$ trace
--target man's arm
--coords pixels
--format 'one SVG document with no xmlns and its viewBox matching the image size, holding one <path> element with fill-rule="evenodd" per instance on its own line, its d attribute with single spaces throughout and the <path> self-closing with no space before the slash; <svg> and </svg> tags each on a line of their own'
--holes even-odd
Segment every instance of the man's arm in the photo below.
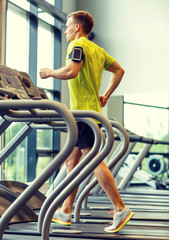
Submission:
<svg viewBox="0 0 169 240">
<path fill-rule="evenodd" d="M 70 60 L 67 65 L 61 68 L 53 70 L 53 69 L 46 68 L 42 68 L 39 73 L 41 78 L 44 79 L 48 78 L 49 77 L 54 77 L 54 78 L 66 80 L 74 78 L 77 76 L 82 66 L 83 62 L 75 62 L 71 60 Z"/>
<path fill-rule="evenodd" d="M 125 72 L 121 66 L 116 62 L 113 63 L 113 64 L 109 66 L 106 70 L 113 73 L 112 74 L 111 76 L 109 85 L 105 92 L 105 93 L 100 96 L 101 107 L 104 107 L 106 105 L 107 101 L 111 94 L 112 94 L 119 84 Z"/>
</svg>

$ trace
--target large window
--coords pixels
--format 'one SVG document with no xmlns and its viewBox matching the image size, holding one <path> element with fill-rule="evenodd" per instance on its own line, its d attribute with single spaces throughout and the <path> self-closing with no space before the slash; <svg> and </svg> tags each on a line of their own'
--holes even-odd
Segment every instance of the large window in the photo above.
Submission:
<svg viewBox="0 0 169 240">
<path fill-rule="evenodd" d="M 150 93 L 151 94 L 135 94 L 125 95 L 124 98 L 124 121 L 125 127 L 131 131 L 135 132 L 135 133 L 143 136 L 161 140 L 164 139 L 168 138 L 168 93 L 158 93 L 154 94 Z"/>
<path fill-rule="evenodd" d="M 18 8 L 14 5 L 8 3 L 7 19 L 6 48 L 6 66 L 22 71 L 28 72 L 28 47 L 29 43 L 28 41 L 29 37 L 28 26 L 28 18 L 26 12 Z M 14 179 L 18 181 L 24 181 L 24 161 L 25 155 L 24 157 L 25 147 L 25 141 L 20 144 L 15 151 L 11 154 L 5 162 L 5 179 Z M 23 124 L 18 123 L 14 123 L 5 131 L 5 145 L 16 135 L 21 128 L 22 128 Z M 21 31 L 22 28 L 22 33 Z"/>
<path fill-rule="evenodd" d="M 6 40 L 7 38 L 6 45 L 6 65 L 12 68 L 23 71 L 28 71 L 28 48 L 29 44 L 28 39 L 29 41 L 28 22 L 28 18 L 26 12 L 23 11 L 19 9 L 15 6 L 11 4 L 10 6 L 8 3 L 7 20 L 7 29 Z"/>
<path fill-rule="evenodd" d="M 7 12 L 6 53 L 6 64 L 7 66 L 18 70 L 27 72 L 36 86 L 45 89 L 49 98 L 53 99 L 54 85 L 53 79 L 43 80 L 39 79 L 39 68 L 46 67 L 54 68 L 54 58 L 56 47 L 53 46 L 57 36 L 53 33 L 56 31 L 61 35 L 61 27 L 55 26 L 55 21 L 54 17 L 31 4 L 30 1 L 24 0 L 13 0 L 8 1 Z M 4 177 L 6 179 L 21 181 L 29 181 L 26 176 L 31 175 L 31 180 L 44 168 L 56 153 L 54 148 L 58 148 L 54 142 L 54 137 L 53 130 L 34 130 L 35 135 L 31 133 L 28 140 L 23 141 L 9 157 L 5 160 Z M 24 125 L 24 123 L 13 123 L 5 132 L 5 145 L 13 138 Z M 55 5 L 57 3 L 57 8 L 61 8 L 61 0 L 58 1 L 52 0 L 48 0 L 49 3 Z M 35 175 L 28 171 L 33 167 L 28 165 L 33 164 Z M 55 91 L 60 92 L 59 84 L 57 90 Z M 31 149 L 31 156 L 29 156 L 30 151 L 27 149 Z M 60 45 L 58 45 L 59 50 L 60 52 Z M 60 41 L 60 37 L 57 41 Z"/>
<path fill-rule="evenodd" d="M 167 143 L 169 139 L 168 133 L 169 131 L 168 127 L 169 117 L 169 97 L 168 93 L 146 93 L 144 94 L 130 94 L 124 96 L 124 124 L 125 128 L 132 132 L 141 136 L 156 140 L 164 141 Z M 148 154 L 145 157 L 141 164 L 140 169 L 143 170 L 142 175 L 142 180 L 138 180 L 144 182 L 145 178 L 150 176 L 150 184 L 152 179 L 164 179 L 168 178 L 169 172 L 168 173 L 169 157 L 168 151 L 169 149 L 169 144 L 153 144 L 150 149 Z M 129 165 L 131 165 L 133 161 L 141 150 L 146 143 L 137 143 L 134 148 L 128 160 L 130 162 Z M 161 165 L 157 166 L 157 160 L 155 163 L 154 159 L 159 159 L 159 164 Z M 161 169 L 160 173 L 156 175 L 156 170 Z M 134 182 L 137 179 L 133 178 Z"/>
<path fill-rule="evenodd" d="M 54 52 L 54 48 L 53 44 L 54 40 L 53 37 L 54 35 L 51 27 L 48 27 L 50 26 L 46 24 L 41 21 L 39 21 L 38 28 L 38 58 L 37 71 L 41 70 L 40 69 L 40 68 L 47 67 L 52 68 L 53 66 L 53 61 L 54 57 L 53 56 Z M 39 75 L 38 74 L 37 81 L 37 86 L 40 87 L 48 89 L 51 89 L 53 86 L 53 80 L 52 78 L 44 79 L 40 79 Z"/>
</svg>

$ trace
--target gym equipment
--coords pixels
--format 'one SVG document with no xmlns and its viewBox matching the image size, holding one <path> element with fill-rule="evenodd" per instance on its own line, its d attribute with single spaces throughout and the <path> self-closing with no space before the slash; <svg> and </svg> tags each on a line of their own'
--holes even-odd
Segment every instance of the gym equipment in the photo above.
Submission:
<svg viewBox="0 0 169 240">
<path fill-rule="evenodd" d="M 41 99 L 40 93 L 38 91 L 32 82 L 28 74 L 24 72 L 20 72 L 16 70 L 10 68 L 6 66 L 0 65 L 0 88 L 1 98 L 2 100 L 11 99 L 31 99 L 29 98 Z"/>
<path fill-rule="evenodd" d="M 13 181 L 0 181 L 0 187 L 4 186 L 5 187 L 8 189 L 10 189 L 14 194 L 15 192 L 16 196 L 20 195 L 28 186 L 27 184 L 21 182 Z M 28 202 L 28 204 L 31 208 L 31 209 L 35 210 L 39 210 L 42 206 L 42 205 L 46 198 L 40 191 L 37 191 Z M 1 213 L 0 215 L 1 217 Z"/>
<path fill-rule="evenodd" d="M 165 172 L 167 168 L 166 162 L 165 161 L 163 157 L 164 156 L 159 155 L 155 155 L 155 154 L 151 156 L 150 156 L 147 162 L 147 166 L 148 170 L 150 173 L 151 174 L 154 176 L 156 176 L 160 174 Z"/>
<path fill-rule="evenodd" d="M 3 90 L 3 96 L 6 100 L 1 101 L 1 115 L 3 119 L 2 124 L 5 130 L 10 124 L 10 122 L 26 122 L 32 128 L 43 124 L 48 128 L 56 128 L 61 129 L 66 121 L 66 128 L 68 128 L 68 136 L 64 151 L 60 152 L 59 159 L 57 155 L 50 165 L 31 185 L 26 188 L 9 208 L 5 211 L 0 220 L 1 231 L 0 232 L 0 239 L 14 239 L 15 237 L 20 240 L 18 233 L 21 234 L 21 239 L 30 239 L 30 237 L 36 239 L 41 239 L 40 232 L 39 234 L 36 230 L 37 225 L 35 223 L 31 224 L 26 224 L 20 223 L 10 225 L 10 229 L 7 229 L 3 235 L 4 229 L 8 227 L 8 224 L 11 218 L 19 209 L 23 203 L 23 206 L 45 180 L 59 166 L 66 156 L 71 150 L 71 148 L 75 142 L 71 143 L 76 137 L 76 126 L 73 115 L 79 119 L 84 118 L 86 122 L 86 117 L 94 118 L 96 117 L 94 112 L 86 113 L 86 111 L 78 113 L 74 112 L 71 113 L 60 104 L 49 100 L 36 100 L 35 102 L 36 97 L 33 97 L 34 100 L 27 98 L 28 94 L 25 96 L 25 100 L 21 100 L 21 95 L 8 89 Z M 74 223 L 69 232 L 67 227 L 56 227 L 53 223 L 51 226 L 50 238 L 53 239 L 59 238 L 66 239 L 89 239 L 110 239 L 114 238 L 119 239 L 151 239 L 155 240 L 159 239 L 168 240 L 169 235 L 167 218 L 160 223 L 160 221 L 153 222 L 147 221 L 140 221 L 145 219 L 145 212 L 141 211 L 135 214 L 135 220 L 131 220 L 127 226 L 116 234 L 112 234 L 102 233 L 105 226 L 104 222 L 100 224 L 96 223 L 80 223 L 82 224 Z M 59 194 L 48 210 L 42 221 L 42 238 L 46 240 L 48 239 L 50 222 L 53 212 L 59 203 L 66 197 L 65 193 L 71 192 L 82 179 L 88 175 L 96 163 L 91 160 L 91 165 L 84 168 L 71 183 L 69 183 L 65 189 L 65 181 L 64 180 L 59 187 L 59 191 L 56 187 L 55 195 L 58 190 Z M 103 151 L 106 147 L 108 152 L 112 145 L 112 135 L 113 137 L 112 127 L 107 119 L 106 120 L 107 128 L 105 125 L 107 138 L 102 150 L 102 155 L 95 159 L 99 162 L 107 154 L 105 150 L 103 155 Z M 93 216 L 110 220 L 112 217 L 107 217 L 107 213 L 103 210 L 91 210 Z M 149 215 L 154 215 L 154 219 L 160 219 L 161 213 L 152 214 L 152 211 Z M 104 204 L 108 205 L 108 202 L 104 195 Z M 118 156 L 120 149 L 115 153 L 114 158 Z M 99 200 L 100 196 L 95 197 L 95 203 Z M 77 234 L 74 230 L 78 229 Z M 93 196 L 88 196 L 89 199 Z M 168 212 L 165 213 L 167 217 Z M 62 190 L 61 185 L 64 189 Z"/>
<path fill-rule="evenodd" d="M 1 217 L 0 222 L 1 229 L 0 236 L 2 237 L 3 233 L 7 226 L 9 221 L 13 216 L 13 211 L 17 212 L 24 204 L 23 201 L 27 202 L 32 195 L 37 191 L 44 181 L 49 178 L 59 164 L 58 162 L 59 158 L 68 156 L 74 146 L 76 141 L 77 131 L 75 120 L 70 112 L 66 107 L 59 103 L 53 101 L 47 100 L 29 100 L 28 97 L 29 95 L 35 99 L 40 98 L 40 96 L 37 90 L 29 89 L 32 86 L 27 84 L 25 89 L 19 84 L 19 80 L 23 80 L 24 84 L 28 80 L 27 75 L 20 74 L 18 71 L 10 69 L 4 66 L 1 66 L 0 78 L 1 84 L 0 92 L 1 94 L 1 99 L 6 99 L 1 102 L 1 111 L 3 114 L 3 119 L 7 118 L 8 113 L 10 112 L 10 118 L 12 117 L 12 113 L 15 113 L 13 117 L 17 116 L 19 110 L 27 110 L 26 113 L 24 112 L 25 118 L 27 113 L 29 113 L 33 116 L 34 120 L 37 120 L 36 113 L 39 111 L 36 109 L 42 109 L 53 110 L 57 112 L 62 115 L 65 122 L 68 127 L 68 137 L 67 141 L 63 150 L 44 171 L 44 173 L 30 185 L 28 186 L 24 192 L 20 194 L 16 200 L 11 204 Z M 45 122 L 51 122 L 51 118 L 46 120 L 42 120 Z M 35 92 L 37 92 L 37 96 L 33 96 Z M 20 100 L 22 96 L 25 100 Z M 70 138 L 73 137 L 73 139 Z"/>
</svg>

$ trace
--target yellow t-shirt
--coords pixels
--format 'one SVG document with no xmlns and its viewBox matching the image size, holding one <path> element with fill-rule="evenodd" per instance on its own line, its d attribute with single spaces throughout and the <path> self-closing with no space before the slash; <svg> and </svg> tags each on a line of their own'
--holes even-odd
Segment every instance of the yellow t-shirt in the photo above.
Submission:
<svg viewBox="0 0 169 240">
<path fill-rule="evenodd" d="M 68 62 L 72 51 L 74 47 L 81 47 L 83 50 L 84 59 L 83 60 L 83 64 L 78 74 L 75 78 L 69 80 L 68 82 L 70 94 L 70 110 L 93 110 L 102 113 L 99 96 L 99 92 L 101 81 L 103 70 L 108 68 L 116 60 L 107 54 L 105 50 L 89 40 L 85 36 L 78 39 L 71 42 L 68 47 L 67 53 L 67 57 L 66 61 Z"/>
</svg>

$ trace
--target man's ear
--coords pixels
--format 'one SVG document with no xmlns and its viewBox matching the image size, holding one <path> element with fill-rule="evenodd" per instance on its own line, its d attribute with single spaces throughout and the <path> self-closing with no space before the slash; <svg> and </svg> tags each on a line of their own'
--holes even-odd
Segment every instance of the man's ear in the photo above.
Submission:
<svg viewBox="0 0 169 240">
<path fill-rule="evenodd" d="M 78 32 L 79 31 L 81 26 L 79 25 L 81 24 L 76 24 L 75 27 L 75 32 Z"/>
</svg>

